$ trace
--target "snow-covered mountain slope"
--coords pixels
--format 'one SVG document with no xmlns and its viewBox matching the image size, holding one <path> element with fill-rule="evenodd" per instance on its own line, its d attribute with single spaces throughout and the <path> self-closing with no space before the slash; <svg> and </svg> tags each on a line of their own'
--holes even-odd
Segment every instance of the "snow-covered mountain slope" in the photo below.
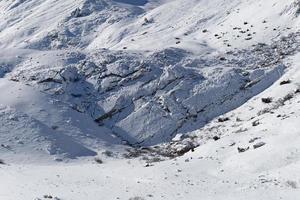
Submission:
<svg viewBox="0 0 300 200">
<path fill-rule="evenodd" d="M 128 160 L 111 158 L 106 155 L 100 155 L 104 163 L 100 165 L 89 159 L 70 164 L 66 163 L 41 165 L 30 165 L 15 164 L 11 166 L 3 165 L 0 169 L 1 178 L 6 181 L 0 181 L 0 197 L 4 199 L 46 199 L 50 197 L 60 199 L 72 199 L 76 200 L 89 199 L 93 200 L 98 198 L 109 199 L 194 199 L 212 199 L 217 200 L 226 199 L 231 200 L 242 199 L 279 199 L 292 200 L 298 197 L 300 193 L 299 188 L 299 144 L 300 140 L 299 133 L 300 102 L 299 81 L 299 53 L 288 60 L 290 64 L 289 72 L 264 92 L 256 96 L 240 107 L 219 118 L 228 120 L 214 120 L 200 130 L 194 132 L 192 139 L 201 141 L 201 146 L 181 157 L 161 162 L 152 163 L 144 157 Z M 263 98 L 272 98 L 272 103 L 262 103 Z M 214 140 L 217 135 L 220 139 Z"/>
<path fill-rule="evenodd" d="M 156 0 L 144 1 L 104 0 L 78 0 L 74 1 L 68 0 L 25 1 L 21 0 L 15 1 L 4 0 L 0 2 L 1 13 L 0 38 L 2 47 L 14 47 L 23 48 L 46 49 L 74 47 L 86 47 L 91 50 L 102 48 L 106 48 L 119 50 L 126 47 L 130 50 L 159 50 L 171 47 L 178 47 L 196 50 L 202 49 L 203 45 L 220 49 L 226 49 L 228 44 L 234 47 L 249 46 L 258 41 L 265 42 L 276 37 L 281 33 L 286 33 L 288 27 L 295 31 L 298 27 L 298 1 L 292 0 L 282 1 L 278 0 L 260 1 L 244 1 L 236 0 L 232 1 L 216 0 L 212 1 L 204 0 L 192 0 L 187 3 L 183 0 L 170 1 Z M 181 44 L 175 44 L 178 42 L 176 38 L 180 40 Z M 250 37 L 254 40 L 244 40 Z"/>
<path fill-rule="evenodd" d="M 90 116 L 90 121 L 94 121 L 112 131 L 114 135 L 131 144 L 151 145 L 168 141 L 178 133 L 186 133 L 198 129 L 215 117 L 237 107 L 256 94 L 264 90 L 280 77 L 285 67 L 281 62 L 286 56 L 294 54 L 298 49 L 298 45 L 293 43 L 298 39 L 297 28 L 299 19 L 297 15 L 298 3 L 293 1 L 284 2 L 280 1 L 192 1 L 187 4 L 183 1 L 151 1 L 143 3 L 128 1 L 48 1 L 1 1 L 1 8 L 3 17 L 0 36 L 4 56 L 14 53 L 15 57 L 7 58 L 2 61 L 4 67 L 3 72 L 12 71 L 7 76 L 12 80 L 31 85 L 78 111 Z M 290 34 L 284 41 L 279 36 Z M 45 124 L 49 127 L 53 126 L 49 123 Z M 257 12 L 265 8 L 263 12 Z M 267 44 L 258 43 L 263 41 Z"/>
<path fill-rule="evenodd" d="M 189 0 L 54 0 L 1 0 L 0 6 L 0 173 L 3 181 L 0 181 L 0 199 L 49 199 L 48 194 L 64 199 L 96 199 L 100 196 L 104 199 L 224 199 L 225 194 L 230 199 L 294 199 L 299 192 L 299 136 L 299 98 L 300 2 L 296 0 Z M 94 156 L 99 157 L 94 164 Z"/>
</svg>

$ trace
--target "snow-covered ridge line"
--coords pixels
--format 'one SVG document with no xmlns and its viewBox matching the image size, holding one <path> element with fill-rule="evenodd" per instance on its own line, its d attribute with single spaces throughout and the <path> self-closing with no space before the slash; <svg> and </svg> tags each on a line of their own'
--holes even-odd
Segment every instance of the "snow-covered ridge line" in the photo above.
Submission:
<svg viewBox="0 0 300 200">
<path fill-rule="evenodd" d="M 228 49 L 228 45 L 232 47 L 248 47 L 257 42 L 267 41 L 291 30 L 295 31 L 299 23 L 298 15 L 299 3 L 293 0 L 281 1 L 277 0 L 265 1 L 252 1 L 243 2 L 239 0 L 229 1 L 218 0 L 210 1 L 205 0 L 201 1 L 195 0 L 191 1 L 187 4 L 184 0 L 169 1 L 157 0 L 144 1 L 138 4 L 139 1 L 109 0 L 78 0 L 56 1 L 52 0 L 40 1 L 14 1 L 0 1 L 2 17 L 0 23 L 0 38 L 2 47 L 16 48 L 47 49 L 86 48 L 90 50 L 105 48 L 120 50 L 124 48 L 131 50 L 160 50 L 172 47 L 178 47 L 199 52 L 203 43 L 220 50 Z"/>
</svg>

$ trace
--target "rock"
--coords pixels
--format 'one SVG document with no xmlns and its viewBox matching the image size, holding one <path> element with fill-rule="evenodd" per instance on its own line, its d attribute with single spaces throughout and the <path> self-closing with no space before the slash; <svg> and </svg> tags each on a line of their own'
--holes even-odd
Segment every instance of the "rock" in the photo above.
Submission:
<svg viewBox="0 0 300 200">
<path fill-rule="evenodd" d="M 18 141 L 17 144 L 23 145 L 25 143 L 22 141 Z"/>
<path fill-rule="evenodd" d="M 9 145 L 1 144 L 1 148 L 2 147 L 6 149 L 10 150 L 11 148 Z"/>
<path fill-rule="evenodd" d="M 261 142 L 258 143 L 254 145 L 253 146 L 254 150 L 255 149 L 259 148 L 265 145 L 267 143 Z"/>
<path fill-rule="evenodd" d="M 136 197 L 129 198 L 129 200 L 146 200 L 144 198 L 136 196 Z"/>
<path fill-rule="evenodd" d="M 282 82 L 281 80 L 280 85 L 284 85 L 292 83 L 291 82 L 291 80 L 285 80 L 283 81 Z"/>
<path fill-rule="evenodd" d="M 54 198 L 50 195 L 44 195 L 43 198 L 48 199 L 52 199 Z"/>
<path fill-rule="evenodd" d="M 212 138 L 216 141 L 220 139 L 220 137 L 219 136 L 215 136 Z"/>
<path fill-rule="evenodd" d="M 223 117 L 225 118 L 218 118 L 218 122 L 225 122 L 231 120 L 227 117 Z"/>
<path fill-rule="evenodd" d="M 94 159 L 96 163 L 101 164 L 103 164 L 103 162 L 100 158 L 96 158 Z"/>
<path fill-rule="evenodd" d="M 237 143 L 233 142 L 232 142 L 228 145 L 231 146 L 233 146 Z"/>
<path fill-rule="evenodd" d="M 150 22 L 146 16 L 144 19 L 144 23 L 146 24 Z"/>
<path fill-rule="evenodd" d="M 57 130 L 59 127 L 55 125 L 54 125 L 50 127 L 54 130 Z"/>
<path fill-rule="evenodd" d="M 260 124 L 259 120 L 255 120 L 257 121 L 252 122 L 252 126 L 258 126 Z"/>
<path fill-rule="evenodd" d="M 257 140 L 262 138 L 259 137 L 256 137 L 254 138 L 250 140 L 249 139 L 249 143 L 253 143 Z"/>
<path fill-rule="evenodd" d="M 4 160 L 0 159 L 0 165 L 5 165 L 5 164 Z"/>
<path fill-rule="evenodd" d="M 63 160 L 63 158 L 56 157 L 55 156 L 53 160 L 57 162 L 62 162 Z"/>
<path fill-rule="evenodd" d="M 244 148 L 238 147 L 237 149 L 239 153 L 241 153 L 245 152 L 250 149 L 250 147 Z"/>
<path fill-rule="evenodd" d="M 76 67 L 67 67 L 67 68 L 63 70 L 60 74 L 60 76 L 64 79 L 62 80 L 72 82 L 76 82 L 80 79 L 80 75 L 79 75 L 77 70 Z"/>
<path fill-rule="evenodd" d="M 143 167 L 148 167 L 155 166 L 153 164 L 148 163 Z"/>
<path fill-rule="evenodd" d="M 294 94 L 290 93 L 291 94 L 286 94 L 288 95 L 284 96 L 282 100 L 283 100 L 283 104 L 284 103 L 287 101 L 291 100 L 294 96 Z"/>
<path fill-rule="evenodd" d="M 261 99 L 263 103 L 267 103 L 267 104 L 272 102 L 272 98 L 270 97 L 266 97 L 268 98 L 263 98 Z"/>
</svg>

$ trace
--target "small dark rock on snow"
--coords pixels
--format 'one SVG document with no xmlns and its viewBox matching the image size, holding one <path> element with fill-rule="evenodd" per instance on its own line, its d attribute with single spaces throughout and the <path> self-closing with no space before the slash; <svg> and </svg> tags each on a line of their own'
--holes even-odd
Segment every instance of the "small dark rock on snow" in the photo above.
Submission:
<svg viewBox="0 0 300 200">
<path fill-rule="evenodd" d="M 261 99 L 263 103 L 271 103 L 272 102 L 272 98 L 270 97 L 266 97 L 268 98 L 263 98 Z"/>
<path fill-rule="evenodd" d="M 254 145 L 253 146 L 254 150 L 255 149 L 259 148 L 265 145 L 267 143 L 261 142 L 258 143 Z"/>
<path fill-rule="evenodd" d="M 257 120 L 253 122 L 252 121 L 252 126 L 257 126 L 261 123 Z"/>
<path fill-rule="evenodd" d="M 43 198 L 48 199 L 52 199 L 54 198 L 50 195 L 44 195 Z"/>
<path fill-rule="evenodd" d="M 103 164 L 103 162 L 100 158 L 96 158 L 94 159 L 96 163 L 101 164 Z"/>
<path fill-rule="evenodd" d="M 220 137 L 219 136 L 215 136 L 212 138 L 216 141 L 220 139 Z"/>
<path fill-rule="evenodd" d="M 225 118 L 218 118 L 218 122 L 225 122 L 231 120 L 227 117 L 223 117 Z"/>
<path fill-rule="evenodd" d="M 4 165 L 7 164 L 3 161 L 5 160 L 0 159 L 0 165 Z"/>
<path fill-rule="evenodd" d="M 245 152 L 250 149 L 250 147 L 244 148 L 238 147 L 237 149 L 239 153 L 241 153 Z"/>
<path fill-rule="evenodd" d="M 284 85 L 292 83 L 291 82 L 291 80 L 285 80 L 283 81 L 282 82 L 281 80 L 280 85 Z"/>
</svg>

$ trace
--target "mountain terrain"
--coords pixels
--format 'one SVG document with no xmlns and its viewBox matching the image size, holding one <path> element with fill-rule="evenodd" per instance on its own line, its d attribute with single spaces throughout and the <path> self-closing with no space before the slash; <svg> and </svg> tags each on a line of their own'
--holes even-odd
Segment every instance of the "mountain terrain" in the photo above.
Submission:
<svg viewBox="0 0 300 200">
<path fill-rule="evenodd" d="M 127 200 L 166 199 L 296 199 L 299 194 L 300 174 L 300 135 L 299 130 L 300 104 L 300 2 L 296 0 L 246 0 L 189 0 L 95 0 L 1 0 L 0 5 L 0 99 L 0 198 L 4 200 L 32 200 L 57 199 L 68 200 L 123 199 Z"/>
</svg>

